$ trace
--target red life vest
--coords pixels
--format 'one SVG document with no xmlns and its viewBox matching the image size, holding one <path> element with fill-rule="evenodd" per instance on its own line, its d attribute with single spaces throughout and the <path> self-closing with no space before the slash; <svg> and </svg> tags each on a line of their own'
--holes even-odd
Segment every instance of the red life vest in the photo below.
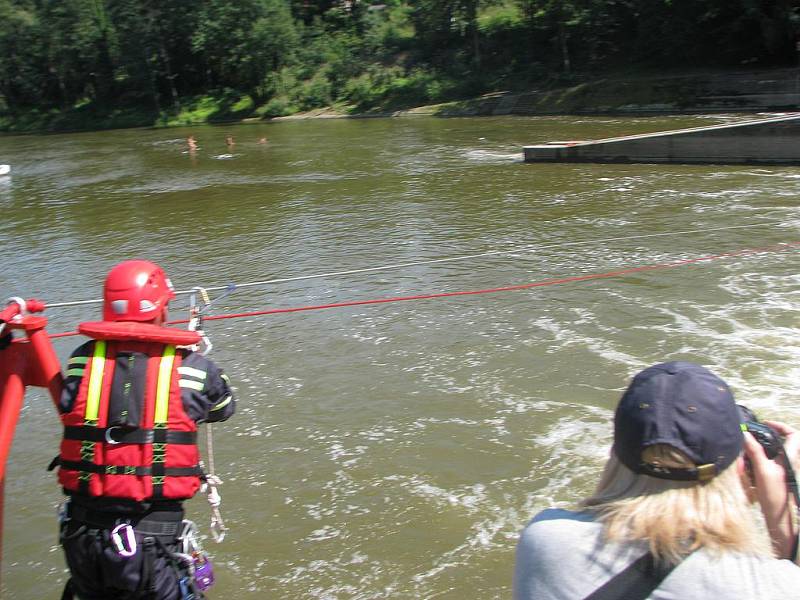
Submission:
<svg viewBox="0 0 800 600">
<path fill-rule="evenodd" d="M 95 339 L 71 412 L 61 415 L 64 431 L 59 460 L 59 482 L 66 490 L 84 495 L 123 498 L 138 501 L 164 499 L 186 499 L 192 497 L 200 486 L 199 452 L 196 443 L 197 424 L 186 414 L 182 404 L 178 370 L 181 364 L 181 355 L 176 345 L 191 345 L 199 341 L 198 333 L 130 322 L 95 322 L 81 324 L 78 331 Z M 126 395 L 134 388 L 140 396 L 134 405 L 115 404 L 115 423 L 109 425 L 112 385 L 119 360 L 133 356 L 140 362 L 146 359 L 146 367 L 136 369 L 137 379 L 120 384 Z"/>
</svg>

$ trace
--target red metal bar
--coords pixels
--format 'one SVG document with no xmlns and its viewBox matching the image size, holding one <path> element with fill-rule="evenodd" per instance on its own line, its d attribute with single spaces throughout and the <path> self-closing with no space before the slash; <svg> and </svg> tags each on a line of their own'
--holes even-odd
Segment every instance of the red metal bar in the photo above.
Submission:
<svg viewBox="0 0 800 600">
<path fill-rule="evenodd" d="M 18 315 L 20 311 L 20 306 L 15 303 L 10 304 L 4 309 L 0 311 L 0 322 L 4 323 L 10 320 Z"/>
<path fill-rule="evenodd" d="M 4 495 L 7 462 L 20 412 L 23 405 L 26 386 L 44 387 L 48 390 L 54 403 L 59 402 L 63 381 L 59 362 L 45 329 L 47 322 L 47 318 L 25 314 L 22 306 L 14 302 L 0 312 L 0 319 L 8 330 L 24 331 L 26 338 L 24 342 L 11 344 L 0 352 L 0 567 L 2 563 L 2 544 Z M 39 312 L 45 308 L 43 303 L 33 300 L 27 300 L 25 308 Z"/>
<path fill-rule="evenodd" d="M 6 463 L 22 403 L 24 395 L 24 386 L 22 378 L 12 372 L 4 381 L 0 380 L 0 388 L 2 392 L 0 399 L 0 440 L 3 440 L 0 444 L 0 565 L 2 565 L 2 552 L 5 475 Z"/>
<path fill-rule="evenodd" d="M 13 439 L 14 433 L 18 418 L 23 402 L 25 387 L 22 377 L 16 373 L 8 373 L 7 377 L 0 382 L 0 485 L 4 484 L 7 459 Z M 2 536 L 0 530 L 0 541 Z"/>
</svg>

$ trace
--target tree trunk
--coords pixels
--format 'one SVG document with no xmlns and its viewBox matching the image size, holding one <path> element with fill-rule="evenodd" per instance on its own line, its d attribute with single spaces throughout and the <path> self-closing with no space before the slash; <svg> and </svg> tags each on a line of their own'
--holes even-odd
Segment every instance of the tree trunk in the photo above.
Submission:
<svg viewBox="0 0 800 600">
<path fill-rule="evenodd" d="M 179 113 L 181 109 L 178 92 L 175 86 L 174 80 L 177 75 L 173 75 L 170 64 L 169 56 L 163 42 L 163 38 L 159 34 L 159 44 L 161 57 L 173 102 L 174 108 Z"/>
<path fill-rule="evenodd" d="M 165 45 L 163 33 L 160 26 L 160 16 L 151 8 L 147 13 L 150 29 L 156 37 L 158 49 L 158 53 L 173 103 L 176 112 L 180 112 L 181 109 L 177 90 L 175 86 L 174 80 L 177 75 L 173 75 L 171 65 L 170 58 Z"/>
<path fill-rule="evenodd" d="M 568 43 L 568 35 L 563 22 L 559 22 L 559 43 L 561 51 L 563 68 L 565 73 L 571 73 L 571 64 Z"/>
<path fill-rule="evenodd" d="M 468 27 L 472 43 L 473 57 L 473 62 L 477 71 L 480 71 L 481 67 L 481 58 L 479 32 L 477 21 L 477 10 L 478 0 L 470 0 L 467 4 L 467 15 Z"/>
</svg>

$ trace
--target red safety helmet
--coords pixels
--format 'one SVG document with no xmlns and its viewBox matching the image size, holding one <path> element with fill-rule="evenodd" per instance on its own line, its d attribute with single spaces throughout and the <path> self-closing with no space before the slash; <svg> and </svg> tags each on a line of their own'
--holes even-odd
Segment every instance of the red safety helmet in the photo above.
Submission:
<svg viewBox="0 0 800 600">
<path fill-rule="evenodd" d="M 162 315 L 169 301 L 175 297 L 174 288 L 162 269 L 152 262 L 143 260 L 128 260 L 117 265 L 109 273 L 104 284 L 104 297 L 103 320 L 108 321 L 131 321 L 150 322 Z"/>
</svg>

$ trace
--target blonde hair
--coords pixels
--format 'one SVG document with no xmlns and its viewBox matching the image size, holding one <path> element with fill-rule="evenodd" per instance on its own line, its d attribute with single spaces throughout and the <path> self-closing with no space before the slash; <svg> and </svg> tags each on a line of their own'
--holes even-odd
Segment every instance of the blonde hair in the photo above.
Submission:
<svg viewBox="0 0 800 600">
<path fill-rule="evenodd" d="M 594 494 L 582 502 L 582 507 L 596 513 L 598 520 L 603 523 L 606 540 L 612 542 L 646 541 L 652 554 L 661 562 L 676 563 L 693 551 L 702 548 L 718 553 L 729 551 L 768 556 L 772 555 L 769 540 L 757 525 L 755 516 L 741 483 L 736 461 L 713 479 L 704 482 L 667 480 L 634 473 L 620 462 L 612 452 Z M 656 445 L 643 452 L 643 459 L 650 464 L 676 468 L 695 467 L 686 455 L 674 448 L 666 445 Z"/>
</svg>

